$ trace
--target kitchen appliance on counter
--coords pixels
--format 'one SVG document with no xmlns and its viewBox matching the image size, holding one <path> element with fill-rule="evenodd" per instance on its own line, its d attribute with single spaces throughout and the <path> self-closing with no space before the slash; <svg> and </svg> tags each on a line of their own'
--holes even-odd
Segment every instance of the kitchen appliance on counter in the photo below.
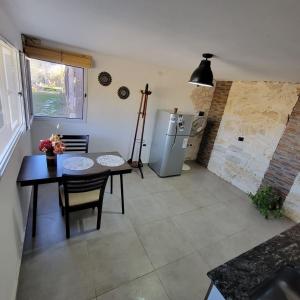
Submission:
<svg viewBox="0 0 300 300">
<path fill-rule="evenodd" d="M 155 171 L 159 177 L 164 177 L 173 176 L 181 174 L 186 149 L 188 145 L 188 141 L 191 129 L 193 118 L 193 114 L 179 114 L 175 108 L 174 112 L 163 110 L 157 110 L 156 120 L 150 153 L 149 163 L 149 167 Z"/>
</svg>

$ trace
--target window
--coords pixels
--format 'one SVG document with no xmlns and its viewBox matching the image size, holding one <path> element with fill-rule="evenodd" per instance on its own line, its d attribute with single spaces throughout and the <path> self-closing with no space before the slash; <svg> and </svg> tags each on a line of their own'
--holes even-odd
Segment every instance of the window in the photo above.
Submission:
<svg viewBox="0 0 300 300">
<path fill-rule="evenodd" d="M 1 176 L 17 141 L 24 128 L 24 120 L 23 105 L 21 89 L 21 81 L 19 59 L 19 54 L 17 49 L 0 40 L 0 141 L 1 139 L 0 148 L 0 176 Z"/>
<path fill-rule="evenodd" d="M 56 117 L 72 119 L 83 119 L 84 109 L 84 69 L 79 67 L 75 67 L 34 59 L 30 59 L 31 86 L 32 88 L 32 107 L 34 116 L 43 117 Z"/>
</svg>

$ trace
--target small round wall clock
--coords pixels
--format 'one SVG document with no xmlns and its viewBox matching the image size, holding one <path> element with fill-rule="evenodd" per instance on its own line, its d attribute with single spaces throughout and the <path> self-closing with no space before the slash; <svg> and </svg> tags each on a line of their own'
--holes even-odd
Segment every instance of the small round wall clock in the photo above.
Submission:
<svg viewBox="0 0 300 300">
<path fill-rule="evenodd" d="M 118 90 L 118 94 L 119 98 L 124 100 L 128 98 L 130 94 L 130 93 L 129 89 L 125 86 L 121 86 Z"/>
<path fill-rule="evenodd" d="M 100 74 L 99 72 L 98 79 L 99 83 L 104 86 L 107 86 L 111 84 L 112 80 L 112 79 L 111 75 L 107 72 L 101 72 Z"/>
</svg>

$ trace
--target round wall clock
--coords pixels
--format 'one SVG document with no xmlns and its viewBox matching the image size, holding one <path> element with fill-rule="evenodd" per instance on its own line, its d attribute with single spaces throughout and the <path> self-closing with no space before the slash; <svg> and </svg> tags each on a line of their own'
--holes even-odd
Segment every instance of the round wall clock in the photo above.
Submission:
<svg viewBox="0 0 300 300">
<path fill-rule="evenodd" d="M 130 93 L 129 89 L 125 86 L 121 86 L 118 90 L 118 94 L 119 98 L 125 100 L 123 99 L 127 99 L 129 97 Z"/>
<path fill-rule="evenodd" d="M 111 84 L 112 80 L 112 79 L 111 75 L 107 72 L 101 72 L 100 74 L 99 72 L 98 79 L 99 83 L 104 86 L 107 86 Z"/>
</svg>

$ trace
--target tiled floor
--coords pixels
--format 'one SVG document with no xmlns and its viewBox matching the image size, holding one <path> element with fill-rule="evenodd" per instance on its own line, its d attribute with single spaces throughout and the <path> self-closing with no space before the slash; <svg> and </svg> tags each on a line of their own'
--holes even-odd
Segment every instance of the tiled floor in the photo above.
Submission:
<svg viewBox="0 0 300 300">
<path fill-rule="evenodd" d="M 65 240 L 64 221 L 58 208 L 57 184 L 41 186 L 39 194 L 37 236 L 33 241 L 30 235 L 30 221 L 27 231 L 19 282 L 18 300 L 76 299 L 81 300 L 88 299 L 107 300 L 114 299 L 125 300 L 129 299 L 160 300 L 188 300 L 203 299 L 210 282 L 206 275 L 207 271 L 247 250 L 293 225 L 291 221 L 284 218 L 280 220 L 264 220 L 253 207 L 245 194 L 203 168 L 193 164 L 192 170 L 178 177 L 160 179 L 146 166 L 144 181 L 135 173 L 125 176 L 126 215 L 120 214 L 121 207 L 119 193 L 119 184 L 116 176 L 113 196 L 108 193 L 105 196 L 101 230 L 96 232 L 96 211 L 88 210 L 71 215 L 71 240 Z"/>
</svg>

